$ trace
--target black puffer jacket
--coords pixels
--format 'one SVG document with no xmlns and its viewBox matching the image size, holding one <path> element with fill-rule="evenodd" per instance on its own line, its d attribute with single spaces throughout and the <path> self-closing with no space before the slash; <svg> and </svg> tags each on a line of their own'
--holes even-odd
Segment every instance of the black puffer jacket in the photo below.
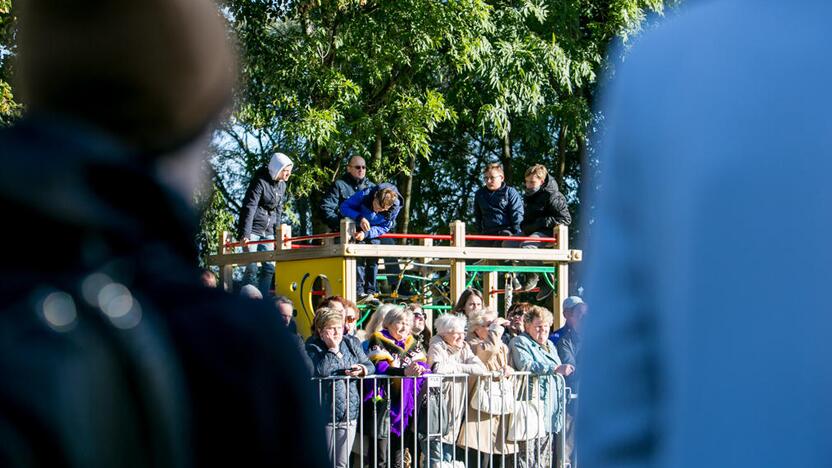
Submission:
<svg viewBox="0 0 832 468">
<path fill-rule="evenodd" d="M 556 225 L 570 225 L 571 219 L 566 200 L 552 177 L 548 175 L 539 190 L 531 195 L 524 195 L 524 218 L 521 225 L 523 234 L 528 235 L 540 231 L 550 233 Z"/>
<path fill-rule="evenodd" d="M 358 339 L 351 336 L 344 336 L 340 346 L 341 358 L 328 350 L 324 342 L 317 336 L 313 336 L 307 341 L 306 348 L 314 368 L 313 377 L 327 377 L 344 374 L 338 372 L 357 364 L 363 366 L 366 370 L 366 376 L 375 373 L 375 367 L 366 355 Z M 349 404 L 347 404 L 347 395 L 345 379 L 338 379 L 334 381 L 319 380 L 320 390 L 324 415 L 328 422 L 332 422 L 334 409 L 335 422 L 353 421 L 357 419 L 361 402 L 357 379 L 349 379 Z M 333 391 L 335 395 L 333 408 Z M 347 419 L 347 409 L 349 409 L 349 416 Z"/>
<path fill-rule="evenodd" d="M 340 228 L 340 221 L 343 216 L 340 211 L 340 205 L 349 198 L 356 192 L 377 185 L 367 178 L 359 180 L 354 177 L 350 174 L 346 173 L 331 186 L 322 200 L 321 207 L 322 217 L 329 228 L 333 231 L 338 231 Z"/>
<path fill-rule="evenodd" d="M 299 352 L 270 304 L 246 300 L 200 285 L 194 243 L 196 216 L 187 199 L 164 186 L 151 166 L 105 134 L 65 122 L 28 120 L 0 132 L 3 169 L 0 173 L 0 209 L 7 218 L 27 227 L 25 248 L 7 249 L 0 274 L 0 465 L 106 467 L 273 466 L 278 459 L 285 466 L 327 466 L 322 417 Z M 0 243 L 21 246 L 19 232 L 0 230 Z"/>
<path fill-rule="evenodd" d="M 281 222 L 286 185 L 285 181 L 276 181 L 271 178 L 268 168 L 264 166 L 257 170 L 252 177 L 243 200 L 238 222 L 238 239 L 249 238 L 252 233 L 260 235 L 270 235 L 275 233 L 276 226 Z"/>
</svg>

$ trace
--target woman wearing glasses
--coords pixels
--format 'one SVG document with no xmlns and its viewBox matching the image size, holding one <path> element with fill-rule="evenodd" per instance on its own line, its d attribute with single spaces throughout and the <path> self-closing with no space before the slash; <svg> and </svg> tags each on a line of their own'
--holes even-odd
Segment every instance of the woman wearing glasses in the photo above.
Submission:
<svg viewBox="0 0 832 468">
<path fill-rule="evenodd" d="M 426 322 L 426 314 L 420 303 L 409 303 L 403 309 L 413 314 L 413 324 L 411 333 L 416 341 L 421 345 L 423 349 L 427 350 L 429 344 L 432 337 L 432 333 Z"/>
</svg>

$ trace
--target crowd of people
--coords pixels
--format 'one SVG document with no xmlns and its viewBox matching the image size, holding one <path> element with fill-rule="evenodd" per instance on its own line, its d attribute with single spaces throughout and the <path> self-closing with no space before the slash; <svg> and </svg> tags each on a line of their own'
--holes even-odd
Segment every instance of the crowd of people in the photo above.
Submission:
<svg viewBox="0 0 832 468">
<path fill-rule="evenodd" d="M 544 166 L 539 164 L 529 167 L 525 173 L 525 189 L 523 195 L 505 183 L 505 175 L 501 163 L 490 163 L 483 170 L 484 184 L 476 193 L 474 200 L 475 229 L 482 234 L 505 236 L 550 237 L 556 225 L 570 225 L 571 219 L 566 200 Z M 343 175 L 328 188 L 322 200 L 320 215 L 329 230 L 338 232 L 341 218 L 349 218 L 355 222 L 356 230 L 351 234 L 353 242 L 375 244 L 393 244 L 394 240 L 380 237 L 395 229 L 397 217 L 403 205 L 403 198 L 396 187 L 389 183 L 376 184 L 368 179 L 366 162 L 361 156 L 350 158 Z M 293 163 L 285 154 L 277 153 L 271 157 L 270 162 L 255 173 L 247 189 L 238 221 L 237 236 L 247 251 L 273 250 L 273 243 L 246 243 L 257 240 L 273 240 L 281 220 L 282 207 L 285 202 L 286 184 L 292 172 Z M 374 299 L 378 294 L 378 261 L 374 258 L 360 258 L 357 263 L 356 297 L 360 300 Z M 273 282 L 274 266 L 265 261 L 261 269 L 254 263 L 247 265 L 244 282 L 248 284 L 257 284 L 264 295 Z M 525 286 L 515 280 L 515 287 L 531 290 L 541 284 L 535 300 L 543 301 L 553 293 L 548 281 L 539 282 L 539 277 L 535 272 L 527 275 Z M 521 241 L 504 240 L 500 241 L 479 241 L 477 245 L 499 247 L 539 248 L 540 243 L 533 240 Z M 385 271 L 391 277 L 396 277 L 400 272 L 399 260 L 395 258 L 384 258 Z M 403 296 L 409 294 L 410 286 L 397 280 L 394 289 Z"/>
<path fill-rule="evenodd" d="M 323 299 L 315 313 L 311 335 L 303 345 L 308 358 L 307 365 L 319 385 L 319 397 L 328 422 L 326 426 L 327 445 L 333 466 L 403 466 L 454 467 L 467 460 L 469 466 L 510 466 L 533 467 L 552 466 L 555 446 L 553 434 L 565 430 L 566 450 L 562 455 L 574 463 L 574 423 L 578 405 L 573 402 L 566 406 L 566 387 L 577 394 L 581 321 L 588 308 L 581 298 L 573 295 L 564 301 L 566 325 L 552 333 L 553 315 L 548 309 L 528 303 L 514 303 L 502 319 L 497 312 L 483 307 L 478 291 L 468 288 L 453 311 L 440 315 L 429 328 L 424 308 L 418 303 L 378 305 L 362 328 L 356 326 L 360 311 L 356 304 L 337 295 Z M 528 430 L 530 415 L 517 409 L 520 401 L 533 406 L 541 427 Z M 287 304 L 288 299 L 278 297 L 275 304 Z"/>
</svg>

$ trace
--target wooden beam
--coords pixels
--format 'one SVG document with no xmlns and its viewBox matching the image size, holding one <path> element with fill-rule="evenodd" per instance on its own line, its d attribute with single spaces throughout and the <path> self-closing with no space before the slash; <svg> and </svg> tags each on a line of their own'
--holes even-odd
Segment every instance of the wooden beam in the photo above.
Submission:
<svg viewBox="0 0 832 468">
<path fill-rule="evenodd" d="M 478 259 L 497 260 L 540 261 L 551 263 L 556 262 L 572 262 L 576 251 L 549 249 L 533 249 L 490 247 L 472 247 L 440 246 L 426 247 L 410 245 L 396 245 L 350 244 L 345 246 L 343 254 L 347 256 L 364 257 L 381 257 L 392 256 L 416 258 L 427 257 L 461 260 L 474 260 Z"/>
<path fill-rule="evenodd" d="M 220 278 L 221 286 L 225 292 L 232 292 L 233 288 L 233 265 L 220 265 Z M 220 236 L 220 250 L 221 255 L 227 254 L 231 249 L 226 247 L 226 244 L 231 242 L 231 234 L 227 231 L 223 231 Z M 213 264 L 208 257 L 209 264 Z"/>
<path fill-rule="evenodd" d="M 439 257 L 452 258 L 450 277 L 450 292 L 451 306 L 453 306 L 459 298 L 465 288 L 466 281 L 465 256 L 432 255 L 424 253 L 433 257 Z M 434 247 L 432 250 L 448 249 L 449 251 L 457 254 L 465 252 L 465 223 L 457 220 L 450 223 L 450 230 L 453 237 L 453 247 L 448 248 Z"/>
<path fill-rule="evenodd" d="M 499 281 L 498 283 L 499 273 L 495 271 L 481 273 L 483 274 L 483 292 L 484 306 L 498 312 L 498 306 L 499 294 L 491 291 L 499 289 Z"/>
<path fill-rule="evenodd" d="M 569 267 L 567 262 L 557 262 L 557 276 L 556 289 L 552 295 L 552 300 L 554 301 L 552 309 L 555 320 L 552 327 L 559 328 L 565 324 L 565 318 L 563 315 L 563 302 L 569 294 Z M 569 245 L 569 234 L 567 226 L 557 225 L 554 229 L 554 235 L 558 240 L 556 244 L 556 248 L 563 251 L 568 251 Z M 580 254 L 575 255 L 571 255 L 571 258 L 581 258 Z"/>
</svg>

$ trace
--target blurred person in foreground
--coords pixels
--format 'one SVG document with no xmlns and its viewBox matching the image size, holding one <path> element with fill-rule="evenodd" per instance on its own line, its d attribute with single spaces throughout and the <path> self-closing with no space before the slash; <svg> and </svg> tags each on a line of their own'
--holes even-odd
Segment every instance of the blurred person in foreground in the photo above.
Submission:
<svg viewBox="0 0 832 468">
<path fill-rule="evenodd" d="M 194 246 L 198 212 L 192 204 L 194 190 L 204 187 L 205 150 L 215 125 L 231 102 L 236 63 L 226 41 L 227 31 L 214 3 L 200 0 L 87 1 L 80 15 L 77 2 L 34 0 L 19 3 L 18 89 L 27 113 L 14 127 L 0 131 L 4 170 L 0 171 L 0 204 L 3 214 L 25 226 L 26 249 L 8 249 L 0 275 L 0 466 L 264 466 L 279 460 L 290 466 L 326 466 L 321 416 L 298 354 L 269 303 L 249 301 L 201 285 Z M 4 245 L 19 244 L 20 234 L 2 233 Z"/>
<path fill-rule="evenodd" d="M 832 346 L 829 339 L 832 304 L 827 285 L 832 273 L 832 246 L 830 129 L 832 125 L 832 58 L 828 19 L 832 14 L 832 4 L 820 1 L 756 2 L 742 0 L 731 2 L 697 2 L 636 42 L 602 100 L 606 126 L 600 148 L 601 179 L 590 185 L 601 187 L 596 199 L 587 291 L 594 312 L 587 316 L 582 354 L 581 409 L 577 438 L 581 467 L 832 466 L 829 436 L 832 431 Z"/>
</svg>

